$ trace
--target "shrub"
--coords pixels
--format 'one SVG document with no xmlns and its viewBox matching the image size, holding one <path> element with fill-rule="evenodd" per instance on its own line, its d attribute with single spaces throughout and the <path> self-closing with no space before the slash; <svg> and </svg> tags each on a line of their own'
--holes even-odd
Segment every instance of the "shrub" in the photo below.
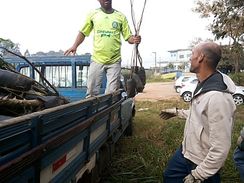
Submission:
<svg viewBox="0 0 244 183">
<path fill-rule="evenodd" d="M 238 72 L 240 73 L 236 73 L 230 74 L 231 79 L 233 80 L 235 84 L 239 85 L 244 86 L 244 72 Z"/>
</svg>

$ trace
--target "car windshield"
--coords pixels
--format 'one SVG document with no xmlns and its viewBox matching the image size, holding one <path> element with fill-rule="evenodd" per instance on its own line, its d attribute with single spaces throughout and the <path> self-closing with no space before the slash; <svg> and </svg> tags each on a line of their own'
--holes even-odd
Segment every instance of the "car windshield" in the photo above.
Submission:
<svg viewBox="0 0 244 183">
<path fill-rule="evenodd" d="M 182 82 L 185 82 L 189 80 L 191 78 L 189 77 L 184 77 L 182 80 Z"/>
<path fill-rule="evenodd" d="M 195 79 L 190 82 L 193 84 L 197 84 L 198 83 L 198 79 Z"/>
</svg>

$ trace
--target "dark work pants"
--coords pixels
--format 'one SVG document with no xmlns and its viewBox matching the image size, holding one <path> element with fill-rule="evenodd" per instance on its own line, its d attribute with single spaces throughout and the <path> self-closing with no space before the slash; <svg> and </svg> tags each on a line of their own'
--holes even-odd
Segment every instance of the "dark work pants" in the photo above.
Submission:
<svg viewBox="0 0 244 183">
<path fill-rule="evenodd" d="M 168 163 L 168 164 L 163 174 L 163 182 L 166 183 L 183 183 L 183 178 L 192 172 L 190 171 L 196 168 L 196 165 L 190 161 L 185 158 L 184 157 L 182 153 L 182 148 L 179 148 L 175 153 Z M 219 173 L 216 173 L 215 175 L 211 177 L 204 181 L 204 183 L 220 183 L 220 177 Z"/>
</svg>

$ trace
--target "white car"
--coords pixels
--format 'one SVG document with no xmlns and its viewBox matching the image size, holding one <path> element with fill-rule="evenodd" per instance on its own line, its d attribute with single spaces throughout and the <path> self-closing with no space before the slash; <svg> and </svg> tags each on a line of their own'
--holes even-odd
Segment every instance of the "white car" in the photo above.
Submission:
<svg viewBox="0 0 244 183">
<path fill-rule="evenodd" d="M 192 98 L 193 93 L 197 85 L 198 81 L 198 79 L 196 78 L 191 81 L 184 83 L 181 89 L 180 90 L 180 95 L 183 99 L 186 102 L 190 102 Z"/>
<path fill-rule="evenodd" d="M 244 86 L 236 86 L 236 90 L 234 94 L 233 93 L 233 98 L 236 105 L 240 105 L 244 103 Z"/>
<path fill-rule="evenodd" d="M 180 76 L 175 82 L 174 87 L 177 93 L 179 93 L 181 89 L 185 82 L 189 82 L 197 78 L 195 77 L 197 76 Z"/>
<path fill-rule="evenodd" d="M 193 94 L 194 91 L 196 87 L 198 82 L 197 80 L 194 80 L 188 83 L 183 87 L 181 88 L 180 95 L 183 99 L 186 102 L 190 102 L 192 98 Z M 244 103 L 244 86 L 236 86 L 236 90 L 234 94 L 233 93 L 233 98 L 236 105 L 240 105 Z"/>
</svg>

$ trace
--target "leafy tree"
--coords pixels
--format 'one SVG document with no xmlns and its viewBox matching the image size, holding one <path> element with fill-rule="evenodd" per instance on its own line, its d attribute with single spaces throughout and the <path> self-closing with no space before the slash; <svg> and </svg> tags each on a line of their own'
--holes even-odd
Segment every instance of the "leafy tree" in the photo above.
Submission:
<svg viewBox="0 0 244 183">
<path fill-rule="evenodd" d="M 195 38 L 190 42 L 189 49 L 191 49 L 198 44 L 204 41 L 206 42 L 207 41 L 214 41 L 212 39 L 208 39 L 204 40 L 202 38 L 198 37 Z"/>
<path fill-rule="evenodd" d="M 225 46 L 222 46 L 222 60 L 223 61 L 219 62 L 218 67 L 218 69 L 224 73 L 227 73 L 225 74 L 232 72 L 234 69 L 235 64 L 230 60 L 232 60 L 231 57 L 232 53 L 231 50 L 231 46 L 227 45 L 223 45 Z"/>
<path fill-rule="evenodd" d="M 242 59 L 243 55 L 244 21 L 243 0 L 198 0 L 194 9 L 195 12 L 200 13 L 202 18 L 211 18 L 212 22 L 209 27 L 212 32 L 217 40 L 226 38 L 230 38 L 232 40 L 231 51 L 231 57 L 234 62 L 235 68 L 235 72 L 239 72 L 240 68 L 240 62 Z"/>
<path fill-rule="evenodd" d="M 203 40 L 203 39 L 199 37 L 194 38 L 190 43 L 189 48 L 190 49 L 194 48 L 197 44 L 198 44 L 204 41 Z"/>
<path fill-rule="evenodd" d="M 184 62 L 178 66 L 178 69 L 181 70 L 187 70 L 185 69 L 189 68 L 189 62 Z"/>
<path fill-rule="evenodd" d="M 169 63 L 167 67 L 170 69 L 174 69 L 174 64 L 170 63 Z"/>
<path fill-rule="evenodd" d="M 242 0 L 226 0 L 226 2 L 227 2 L 229 6 L 233 6 L 239 8 L 240 11 L 244 10 L 244 1 Z"/>
<path fill-rule="evenodd" d="M 21 55 L 19 47 L 19 44 L 17 43 L 12 42 L 10 39 L 6 39 L 0 38 L 0 47 L 3 47 L 13 52 Z M 4 50 L 0 50 L 0 54 L 3 55 L 7 55 L 8 53 Z"/>
</svg>

